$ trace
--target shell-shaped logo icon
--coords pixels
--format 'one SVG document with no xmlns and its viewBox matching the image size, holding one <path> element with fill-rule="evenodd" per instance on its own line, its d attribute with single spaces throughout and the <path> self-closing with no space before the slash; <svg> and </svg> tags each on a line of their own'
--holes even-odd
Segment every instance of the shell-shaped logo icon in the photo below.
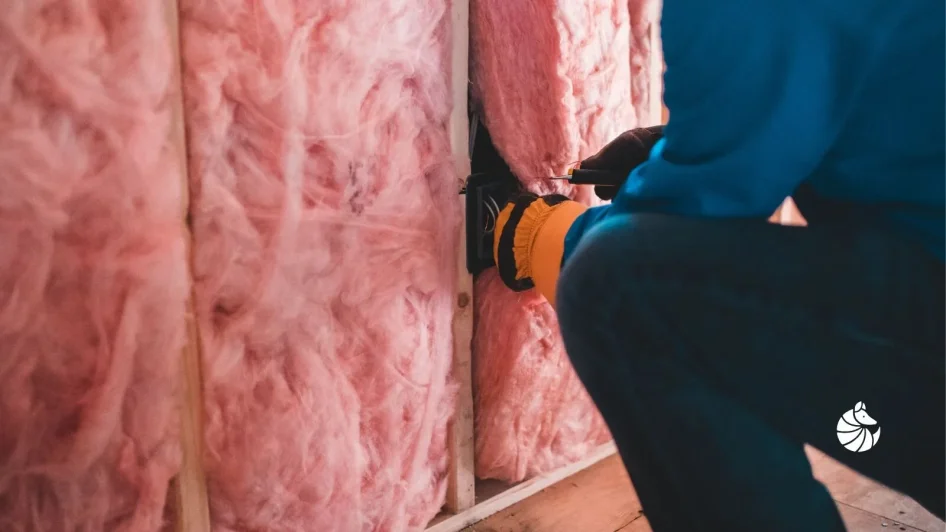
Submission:
<svg viewBox="0 0 946 532">
<path fill-rule="evenodd" d="M 853 409 L 846 411 L 837 423 L 837 435 L 840 442 L 847 449 L 854 452 L 864 452 L 869 450 L 877 444 L 881 431 L 879 425 L 873 434 L 867 427 L 877 426 L 877 421 L 870 417 L 866 410 L 866 405 L 862 402 L 858 402 Z"/>
</svg>

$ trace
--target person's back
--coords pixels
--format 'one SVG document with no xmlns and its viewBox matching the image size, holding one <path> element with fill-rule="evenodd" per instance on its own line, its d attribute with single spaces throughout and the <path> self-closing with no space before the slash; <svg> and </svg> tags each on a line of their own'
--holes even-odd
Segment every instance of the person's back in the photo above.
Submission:
<svg viewBox="0 0 946 532">
<path fill-rule="evenodd" d="M 795 200 L 810 223 L 847 222 L 885 225 L 920 241 L 940 258 L 944 258 L 944 201 L 946 197 L 946 94 L 945 76 L 944 7 L 943 1 L 866 2 L 855 0 L 823 0 L 830 6 L 827 16 L 846 17 L 851 23 L 849 35 L 838 34 L 836 44 L 842 46 L 845 38 L 850 38 L 851 65 L 864 68 L 851 71 L 839 70 L 839 76 L 851 76 L 846 87 L 849 92 L 839 92 L 837 106 L 851 108 L 837 138 L 809 179 L 809 185 L 796 193 Z"/>
</svg>

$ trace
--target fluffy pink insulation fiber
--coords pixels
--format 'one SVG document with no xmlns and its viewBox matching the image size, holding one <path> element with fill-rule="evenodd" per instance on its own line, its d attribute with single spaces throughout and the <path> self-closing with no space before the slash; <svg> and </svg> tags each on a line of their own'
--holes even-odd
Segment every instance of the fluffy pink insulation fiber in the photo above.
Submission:
<svg viewBox="0 0 946 532">
<path fill-rule="evenodd" d="M 438 512 L 445 494 L 446 429 L 454 398 L 450 376 L 458 198 L 447 124 L 450 111 L 449 12 L 446 0 L 337 0 L 264 2 L 245 0 L 181 0 L 195 240 L 197 313 L 203 341 L 206 461 L 215 531 L 419 531 Z"/>
<path fill-rule="evenodd" d="M 626 129 L 659 123 L 659 116 L 652 116 L 649 85 L 651 47 L 644 46 L 657 13 L 651 1 L 606 0 L 511 2 L 503 0 L 472 0 L 471 5 L 472 71 L 478 103 L 497 149 L 523 183 L 536 192 L 562 192 L 587 203 L 594 203 L 592 187 L 574 187 L 542 178 L 563 173 L 572 164 L 588 156 Z M 476 405 L 476 469 L 479 477 L 518 481 L 574 461 L 611 437 L 574 373 L 564 351 L 553 309 L 535 292 L 517 294 L 507 290 L 493 270 L 478 277 L 476 285 L 477 315 L 474 342 Z"/>
<path fill-rule="evenodd" d="M 170 481 L 180 465 L 177 399 L 188 277 L 183 226 L 181 161 L 170 140 L 170 98 L 173 63 L 163 3 L 134 0 L 5 0 L 0 8 L 0 352 L 0 531 L 156 531 L 169 525 L 163 515 Z"/>
</svg>

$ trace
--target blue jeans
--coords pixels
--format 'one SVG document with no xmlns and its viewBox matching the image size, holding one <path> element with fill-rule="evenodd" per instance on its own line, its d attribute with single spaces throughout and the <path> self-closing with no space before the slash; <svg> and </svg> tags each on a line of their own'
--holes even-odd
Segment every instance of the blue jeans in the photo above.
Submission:
<svg viewBox="0 0 946 532">
<path fill-rule="evenodd" d="M 814 479 L 802 445 L 807 443 L 869 477 L 910 496 L 942 519 L 946 484 L 944 328 L 944 264 L 918 247 L 881 231 L 840 226 L 786 227 L 753 220 L 710 220 L 645 214 L 611 218 L 586 235 L 563 269 L 558 288 L 558 312 L 565 345 L 575 369 L 608 424 L 654 531 L 844 531 L 836 506 L 824 486 Z M 861 402 L 882 433 L 871 450 L 854 453 L 843 447 L 836 432 L 840 417 Z"/>
</svg>

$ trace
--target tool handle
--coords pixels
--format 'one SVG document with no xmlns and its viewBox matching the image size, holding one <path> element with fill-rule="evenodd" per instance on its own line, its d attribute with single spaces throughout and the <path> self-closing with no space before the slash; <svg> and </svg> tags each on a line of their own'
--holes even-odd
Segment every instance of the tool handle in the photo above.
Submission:
<svg viewBox="0 0 946 532">
<path fill-rule="evenodd" d="M 613 186 L 617 187 L 622 185 L 628 176 L 622 173 L 605 170 L 598 170 L 577 168 L 570 171 L 570 183 L 579 185 Z"/>
</svg>

